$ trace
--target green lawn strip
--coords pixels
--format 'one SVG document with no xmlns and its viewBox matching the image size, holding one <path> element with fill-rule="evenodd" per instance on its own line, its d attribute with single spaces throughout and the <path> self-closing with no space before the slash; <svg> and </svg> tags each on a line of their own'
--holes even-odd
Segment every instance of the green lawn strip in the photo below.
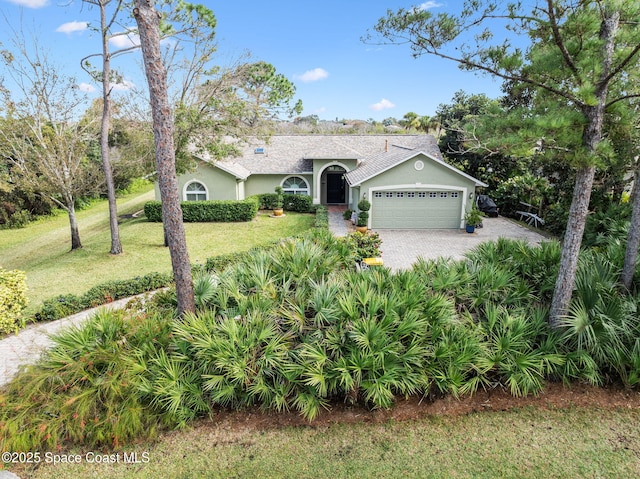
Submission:
<svg viewBox="0 0 640 479">
<path fill-rule="evenodd" d="M 34 313 L 44 300 L 62 294 L 82 294 L 93 286 L 111 280 L 123 280 L 153 272 L 171 272 L 169 250 L 163 246 L 162 223 L 148 223 L 144 217 L 121 219 L 120 233 L 125 253 L 117 256 L 109 255 L 110 237 L 106 202 L 100 202 L 78 213 L 83 249 L 70 252 L 68 217 L 64 214 L 42 220 L 21 229 L 0 231 L 0 265 L 6 269 L 18 269 L 26 271 L 29 303 L 25 313 L 29 315 Z M 313 215 L 289 213 L 283 218 L 274 219 L 260 212 L 254 221 L 243 223 L 195 223 L 185 224 L 191 263 L 204 263 L 208 257 L 245 250 L 299 233 L 311 227 L 313 220 Z M 145 202 L 153 199 L 153 189 L 122 197 L 118 202 L 120 215 L 130 214 L 141 210 Z"/>
<path fill-rule="evenodd" d="M 186 431 L 166 434 L 152 446 L 137 445 L 126 451 L 148 452 L 148 463 L 132 465 L 119 464 L 90 464 L 83 458 L 81 465 L 42 466 L 32 477 L 61 479 L 83 477 L 138 478 L 172 477 L 202 478 L 249 477 L 254 478 L 403 478 L 540 478 L 637 477 L 640 473 L 640 411 L 585 408 L 558 410 L 529 409 L 479 413 L 456 417 L 433 417 L 415 421 L 400 422 L 345 424 L 331 426 L 258 429 L 237 424 L 205 425 Z"/>
</svg>

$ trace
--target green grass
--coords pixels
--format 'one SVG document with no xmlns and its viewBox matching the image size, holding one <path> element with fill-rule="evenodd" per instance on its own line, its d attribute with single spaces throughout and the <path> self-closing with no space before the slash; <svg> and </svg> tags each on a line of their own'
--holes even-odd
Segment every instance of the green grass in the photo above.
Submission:
<svg viewBox="0 0 640 479">
<path fill-rule="evenodd" d="M 77 213 L 83 249 L 70 252 L 70 234 L 67 214 L 62 214 L 33 223 L 22 229 L 10 230 L 0 230 L 0 266 L 6 269 L 18 269 L 26 271 L 29 303 L 26 314 L 32 314 L 43 301 L 60 294 L 82 294 L 91 287 L 109 280 L 126 279 L 152 272 L 171 272 L 169 251 L 163 245 L 162 223 L 148 223 L 144 217 L 121 219 L 120 234 L 125 254 L 116 256 L 109 254 L 110 236 L 108 218 L 108 206 L 105 200 Z M 294 235 L 311 227 L 314 218 L 310 215 L 289 213 L 283 218 L 273 219 L 267 214 L 260 213 L 254 221 L 246 223 L 193 223 L 185 224 L 191 263 L 203 263 L 209 257 L 227 253 L 247 250 L 256 245 L 269 243 L 283 237 Z M 143 191 L 118 198 L 118 213 L 122 216 L 142 210 L 144 203 L 155 198 L 152 187 L 148 187 Z"/>
<path fill-rule="evenodd" d="M 167 434 L 153 445 L 137 445 L 126 451 L 148 452 L 148 463 L 135 465 L 115 464 L 88 464 L 83 455 L 81 465 L 42 466 L 30 477 L 59 479 L 85 477 L 132 478 L 225 478 L 229 477 L 276 478 L 538 478 L 637 477 L 640 473 L 640 410 L 604 410 L 592 408 L 561 410 L 527 409 L 505 412 L 487 412 L 458 417 L 433 417 L 414 421 L 400 422 L 341 424 L 331 426 L 274 428 L 245 425 L 239 422 L 205 423 L 191 430 Z"/>
</svg>

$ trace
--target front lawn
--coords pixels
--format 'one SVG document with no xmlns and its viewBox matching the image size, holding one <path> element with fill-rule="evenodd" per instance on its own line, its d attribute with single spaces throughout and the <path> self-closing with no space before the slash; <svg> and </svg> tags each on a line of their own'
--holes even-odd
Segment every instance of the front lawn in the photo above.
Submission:
<svg viewBox="0 0 640 479">
<path fill-rule="evenodd" d="M 250 477 L 255 478 L 486 478 L 532 478 L 637 477 L 640 473 L 640 418 L 637 410 L 607 410 L 592 408 L 561 410 L 529 409 L 504 412 L 475 413 L 458 417 L 430 417 L 412 421 L 367 423 L 367 413 L 359 423 L 303 427 L 286 427 L 260 426 L 260 421 L 270 418 L 249 413 L 221 422 L 204 422 L 191 430 L 166 434 L 154 445 L 136 445 L 124 450 L 137 452 L 138 459 L 149 462 L 124 465 L 122 451 L 120 463 L 88 463 L 83 453 L 80 465 L 64 464 L 40 467 L 32 477 L 61 479 L 82 477 L 137 478 L 175 477 L 200 478 Z"/>
<path fill-rule="evenodd" d="M 162 223 L 148 223 L 145 218 L 121 218 L 120 233 L 125 254 L 117 256 L 109 255 L 110 239 L 107 202 L 102 201 L 78 213 L 81 239 L 84 248 L 70 253 L 70 235 L 67 215 L 63 214 L 42 220 L 18 230 L 0 230 L 0 266 L 6 269 L 17 269 L 26 271 L 29 303 L 26 314 L 32 314 L 44 300 L 63 294 L 81 294 L 93 286 L 111 280 L 122 280 L 154 272 L 171 272 L 171 267 L 168 249 L 163 246 Z M 234 252 L 247 250 L 254 246 L 269 243 L 307 230 L 313 224 L 313 215 L 289 213 L 285 217 L 274 219 L 260 212 L 254 221 L 245 223 L 185 223 L 191 263 L 204 263 L 208 257 Z M 118 212 L 121 217 L 140 211 L 146 201 L 153 200 L 154 192 L 150 187 L 145 191 L 124 196 L 118 200 Z"/>
</svg>

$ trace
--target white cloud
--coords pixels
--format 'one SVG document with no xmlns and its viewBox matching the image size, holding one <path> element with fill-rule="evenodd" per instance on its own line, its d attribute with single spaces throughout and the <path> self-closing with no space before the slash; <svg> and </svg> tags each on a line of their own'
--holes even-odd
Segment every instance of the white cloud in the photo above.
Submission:
<svg viewBox="0 0 640 479">
<path fill-rule="evenodd" d="M 9 0 L 10 2 L 20 6 L 36 9 L 44 7 L 48 5 L 50 1 L 46 0 Z"/>
<path fill-rule="evenodd" d="M 96 89 L 93 85 L 85 83 L 81 83 L 78 85 L 78 89 L 83 92 L 87 93 L 91 93 L 96 91 Z"/>
<path fill-rule="evenodd" d="M 56 31 L 57 32 L 68 34 L 85 31 L 88 27 L 88 22 L 73 21 L 73 22 L 64 23 L 57 28 Z"/>
<path fill-rule="evenodd" d="M 378 102 L 369 106 L 370 109 L 375 111 L 379 111 L 387 109 L 394 108 L 396 105 L 392 103 L 392 102 L 388 100 L 383 98 Z"/>
<path fill-rule="evenodd" d="M 314 114 L 318 114 L 326 112 L 327 108 L 323 106 L 313 111 Z"/>
<path fill-rule="evenodd" d="M 127 80 L 123 80 L 121 83 L 113 84 L 112 85 L 112 89 L 115 91 L 126 91 L 135 89 L 135 85 L 134 83 Z"/>
<path fill-rule="evenodd" d="M 419 10 L 426 10 L 443 6 L 444 5 L 435 1 L 428 1 L 421 4 L 416 8 Z"/>
<path fill-rule="evenodd" d="M 306 72 L 300 75 L 294 75 L 294 79 L 300 80 L 304 83 L 308 83 L 317 81 L 325 79 L 329 76 L 328 72 L 322 68 L 314 68 L 316 69 L 306 71 Z"/>
<path fill-rule="evenodd" d="M 129 32 L 122 32 L 116 36 L 112 37 L 109 41 L 114 47 L 119 48 L 127 48 L 140 45 L 140 40 L 139 36 L 135 33 Z"/>
</svg>

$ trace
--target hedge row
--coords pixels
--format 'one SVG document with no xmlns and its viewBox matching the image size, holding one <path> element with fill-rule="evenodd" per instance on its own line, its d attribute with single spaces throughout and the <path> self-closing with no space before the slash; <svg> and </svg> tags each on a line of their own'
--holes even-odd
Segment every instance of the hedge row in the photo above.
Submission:
<svg viewBox="0 0 640 479">
<path fill-rule="evenodd" d="M 256 216 L 259 206 L 258 199 L 253 196 L 244 200 L 239 201 L 227 200 L 195 201 L 186 201 L 181 203 L 184 222 L 247 222 L 252 220 Z M 160 201 L 150 201 L 145 204 L 144 209 L 145 215 L 149 221 L 158 222 L 162 222 L 162 207 Z"/>
<path fill-rule="evenodd" d="M 329 224 L 328 209 L 326 206 L 318 205 L 316 209 L 316 214 L 314 227 L 318 228 L 322 228 L 329 229 Z"/>
<path fill-rule="evenodd" d="M 308 213 L 313 211 L 313 205 L 311 196 L 304 195 L 284 194 L 284 202 L 283 209 L 286 211 L 291 211 L 295 212 Z M 275 208 L 275 203 L 277 195 L 274 193 L 263 194 L 255 195 L 259 201 L 261 209 L 271 209 Z"/>
<path fill-rule="evenodd" d="M 144 276 L 134 278 L 127 280 L 116 280 L 103 283 L 93 287 L 84 294 L 79 296 L 73 294 L 61 295 L 45 301 L 35 316 L 35 321 L 50 321 L 66 317 L 84 310 L 124 298 L 166 287 L 172 282 L 173 278 L 172 274 L 151 273 Z"/>
<path fill-rule="evenodd" d="M 0 267 L 0 334 L 16 332 L 25 325 L 25 319 L 21 316 L 22 309 L 27 305 L 25 273 L 19 270 L 7 271 Z"/>
</svg>

